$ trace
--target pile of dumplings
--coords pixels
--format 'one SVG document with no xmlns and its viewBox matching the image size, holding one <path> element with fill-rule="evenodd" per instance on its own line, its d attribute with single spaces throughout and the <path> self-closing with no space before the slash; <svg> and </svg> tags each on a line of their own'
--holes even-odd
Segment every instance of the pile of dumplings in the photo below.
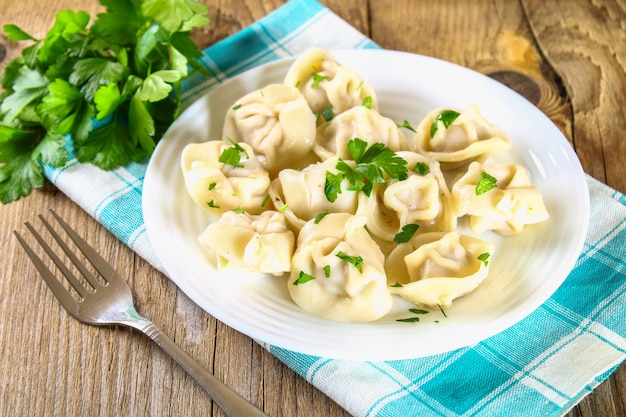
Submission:
<svg viewBox="0 0 626 417">
<path fill-rule="evenodd" d="M 327 50 L 314 48 L 299 56 L 289 68 L 283 82 L 269 85 L 240 97 L 226 112 L 221 139 L 186 145 L 180 160 L 187 190 L 196 204 L 218 219 L 209 223 L 198 240 L 218 268 L 242 268 L 253 274 L 271 274 L 284 281 L 294 302 L 309 313 L 332 320 L 347 322 L 370 322 L 385 316 L 391 310 L 394 294 L 421 306 L 449 307 L 453 300 L 474 290 L 487 276 L 495 247 L 478 236 L 488 231 L 506 235 L 520 234 L 526 225 L 545 221 L 549 217 L 539 190 L 532 185 L 525 167 L 510 163 L 486 164 L 489 156 L 507 151 L 512 146 L 506 133 L 480 116 L 478 105 L 472 104 L 462 110 L 435 108 L 414 128 L 400 125 L 379 112 L 375 90 L 356 72 L 339 63 Z M 386 178 L 381 183 L 373 182 L 370 193 L 350 190 L 348 180 L 344 178 L 332 203 L 326 193 L 328 175 L 338 175 L 338 161 L 350 162 L 348 143 L 356 137 L 370 145 L 381 143 L 407 162 L 407 178 Z M 493 181 L 491 189 L 480 193 L 476 190 L 485 176 Z M 459 222 L 465 221 L 472 233 L 460 233 Z M 441 116 L 447 112 L 456 115 L 452 121 Z"/>
</svg>

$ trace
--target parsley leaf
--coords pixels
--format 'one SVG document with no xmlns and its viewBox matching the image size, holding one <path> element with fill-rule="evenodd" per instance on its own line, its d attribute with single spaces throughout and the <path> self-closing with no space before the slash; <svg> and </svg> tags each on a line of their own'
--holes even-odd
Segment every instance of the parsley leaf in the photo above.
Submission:
<svg viewBox="0 0 626 417">
<path fill-rule="evenodd" d="M 480 261 L 483 262 L 485 266 L 488 266 L 489 262 L 488 260 L 490 256 L 490 252 L 486 252 L 481 254 L 476 258 Z"/>
<path fill-rule="evenodd" d="M 404 120 L 402 124 L 400 124 L 396 122 L 396 126 L 397 126 L 400 128 L 405 128 L 415 133 L 416 133 L 416 131 L 413 127 L 408 120 Z"/>
<path fill-rule="evenodd" d="M 368 147 L 368 143 L 360 138 L 354 138 L 348 142 L 348 149 L 356 164 L 357 165 L 353 168 L 344 161 L 340 159 L 336 166 L 339 172 L 343 174 L 350 184 L 349 190 L 356 191 L 362 190 L 368 197 L 371 194 L 373 183 L 383 184 L 387 181 L 385 174 L 391 179 L 405 180 L 408 176 L 408 171 L 406 167 L 407 161 L 402 158 L 382 143 L 375 143 Z"/>
<path fill-rule="evenodd" d="M 316 279 L 315 276 L 306 273 L 302 271 L 300 271 L 299 276 L 292 284 L 297 286 L 303 284 L 312 280 Z"/>
<path fill-rule="evenodd" d="M 458 117 L 460 113 L 453 110 L 445 109 L 439 112 L 431 126 L 430 131 L 430 136 L 433 137 L 439 128 L 439 125 L 441 122 L 446 130 Z"/>
<path fill-rule="evenodd" d="M 418 175 L 423 176 L 427 175 L 430 171 L 430 169 L 429 165 L 423 162 L 417 162 L 414 167 L 413 169 Z"/>
<path fill-rule="evenodd" d="M 16 25 L 12 24 L 5 24 L 3 28 L 9 40 L 15 41 L 30 40 L 36 40 L 36 39 L 24 31 Z"/>
<path fill-rule="evenodd" d="M 420 320 L 421 319 L 417 316 L 413 316 L 415 317 L 404 318 L 395 320 L 398 322 L 403 322 L 410 323 L 419 322 Z"/>
<path fill-rule="evenodd" d="M 329 76 L 325 76 L 315 73 L 313 73 L 312 72 L 311 77 L 313 80 L 311 87 L 312 89 L 316 89 L 321 81 L 329 78 Z"/>
<path fill-rule="evenodd" d="M 480 195 L 485 193 L 489 191 L 497 186 L 497 179 L 484 171 L 480 173 L 480 178 L 477 184 L 475 189 L 476 195 Z"/>
<path fill-rule="evenodd" d="M 342 192 L 341 188 L 341 184 L 344 178 L 342 174 L 334 174 L 328 171 L 326 173 L 326 178 L 325 182 L 324 191 L 325 195 L 329 202 L 335 202 L 339 194 Z"/>
<path fill-rule="evenodd" d="M 323 269 L 326 279 L 330 277 L 331 269 L 330 265 L 325 265 Z"/>
<path fill-rule="evenodd" d="M 402 231 L 395 235 L 393 242 L 398 244 L 405 243 L 411 240 L 416 232 L 420 226 L 417 224 L 408 224 L 402 227 Z"/>
<path fill-rule="evenodd" d="M 323 117 L 326 122 L 330 122 L 334 117 L 333 107 L 332 104 L 329 104 L 322 113 L 319 114 L 318 117 Z"/>
<path fill-rule="evenodd" d="M 241 163 L 241 157 L 243 153 L 247 158 L 249 157 L 246 151 L 238 144 L 232 141 L 230 142 L 234 145 L 223 150 L 218 160 L 218 161 L 236 168 L 244 166 Z"/>
<path fill-rule="evenodd" d="M 342 251 L 339 251 L 336 255 L 337 257 L 346 262 L 350 263 L 354 265 L 358 271 L 362 273 L 362 266 L 363 260 L 361 256 L 352 256 L 347 254 Z"/>
<path fill-rule="evenodd" d="M 315 216 L 314 220 L 314 224 L 317 224 L 322 221 L 322 220 L 325 216 L 329 214 L 329 211 L 327 210 L 325 210 L 319 214 Z"/>
</svg>

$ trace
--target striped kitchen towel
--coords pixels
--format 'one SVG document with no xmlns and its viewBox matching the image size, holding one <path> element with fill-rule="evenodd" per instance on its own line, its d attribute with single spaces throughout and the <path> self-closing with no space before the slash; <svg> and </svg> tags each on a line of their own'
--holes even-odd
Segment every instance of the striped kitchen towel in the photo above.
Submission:
<svg viewBox="0 0 626 417">
<path fill-rule="evenodd" d="M 626 357 L 626 197 L 587 176 L 591 202 L 591 218 L 585 245 L 574 270 L 554 295 L 531 315 L 512 327 L 474 346 L 423 358 L 392 361 L 370 362 L 345 361 L 309 356 L 272 346 L 264 346 L 273 354 L 355 416 L 548 416 L 564 414 L 612 373 Z M 292 0 L 256 23 L 208 48 L 199 60 L 213 73 L 213 77 L 195 76 L 185 81 L 183 97 L 185 107 L 219 83 L 257 65 L 298 54 L 314 46 L 337 49 L 358 48 L 378 48 L 378 46 L 315 0 Z M 141 211 L 142 185 L 148 163 L 132 164 L 108 173 L 72 160 L 63 168 L 46 170 L 47 178 L 121 240 L 156 267 L 166 273 L 148 239 Z"/>
</svg>

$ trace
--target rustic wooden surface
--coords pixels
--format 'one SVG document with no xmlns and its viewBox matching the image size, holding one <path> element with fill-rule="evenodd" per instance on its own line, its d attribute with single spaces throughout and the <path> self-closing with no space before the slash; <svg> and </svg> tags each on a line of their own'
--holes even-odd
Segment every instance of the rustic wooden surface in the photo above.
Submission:
<svg viewBox="0 0 626 417">
<path fill-rule="evenodd" d="M 0 387 L 0 415 L 25 416 L 147 415 L 162 416 L 223 416 L 188 375 L 148 339 L 132 331 L 103 329 L 81 325 L 64 312 L 43 284 L 12 236 L 11 231 L 51 206 L 86 235 L 88 240 L 102 249 L 102 253 L 126 273 L 136 293 L 138 310 L 161 326 L 178 343 L 225 382 L 275 416 L 347 416 L 346 412 L 245 336 L 221 324 L 198 308 L 166 278 L 110 235 L 64 195 L 49 185 L 21 201 L 0 207 Z M 575 148 L 587 173 L 620 191 L 626 193 L 626 167 L 622 160 L 626 154 L 626 3 L 622 0 L 429 0 L 321 0 L 325 5 L 385 48 L 414 52 L 442 58 L 488 74 L 525 95 L 556 123 Z M 256 21 L 283 4 L 283 0 L 203 0 L 210 7 L 211 24 L 192 34 L 200 47 L 206 47 Z M 94 0 L 0 0 L 0 24 L 13 23 L 40 37 L 50 27 L 57 11 L 69 8 L 86 10 L 94 16 L 100 7 Z M 626 415 L 626 364 L 572 410 L 567 416 L 622 417 Z M 0 67 L 18 54 L 21 46 L 8 41 L 3 33 L 0 37 Z"/>
</svg>

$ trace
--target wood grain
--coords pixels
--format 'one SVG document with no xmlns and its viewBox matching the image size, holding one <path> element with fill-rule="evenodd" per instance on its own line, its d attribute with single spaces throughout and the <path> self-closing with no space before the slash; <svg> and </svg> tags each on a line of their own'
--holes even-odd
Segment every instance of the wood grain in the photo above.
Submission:
<svg viewBox="0 0 626 417">
<path fill-rule="evenodd" d="M 344 410 L 247 337 L 227 327 L 197 307 L 172 282 L 123 245 L 51 185 L 22 200 L 0 208 L 0 248 L 4 259 L 0 266 L 0 415 L 48 415 L 79 416 L 96 415 L 223 416 L 191 378 L 147 338 L 126 329 L 103 329 L 81 325 L 61 309 L 12 238 L 11 231 L 51 207 L 71 222 L 121 270 L 126 272 L 136 295 L 138 311 L 149 317 L 203 365 L 214 371 L 218 377 L 274 416 L 349 416 Z M 326 6 L 383 47 L 434 56 L 480 71 L 514 88 L 545 112 L 571 141 L 588 173 L 625 193 L 626 172 L 620 159 L 625 154 L 626 78 L 624 74 L 626 21 L 624 2 L 604 0 L 519 0 L 468 1 L 436 0 L 425 2 L 409 0 L 322 0 Z M 284 0 L 204 0 L 210 9 L 211 24 L 193 32 L 193 39 L 202 49 L 238 31 L 283 5 Z M 101 9 L 94 0 L 23 0 L 19 2 L 0 0 L 0 24 L 17 23 L 35 36 L 42 36 L 52 24 L 55 12 L 64 9 L 83 9 L 94 15 Z M 569 417 L 626 417 L 626 365 L 622 367 L 570 412 Z M 0 70 L 22 47 L 0 35 Z"/>
</svg>

